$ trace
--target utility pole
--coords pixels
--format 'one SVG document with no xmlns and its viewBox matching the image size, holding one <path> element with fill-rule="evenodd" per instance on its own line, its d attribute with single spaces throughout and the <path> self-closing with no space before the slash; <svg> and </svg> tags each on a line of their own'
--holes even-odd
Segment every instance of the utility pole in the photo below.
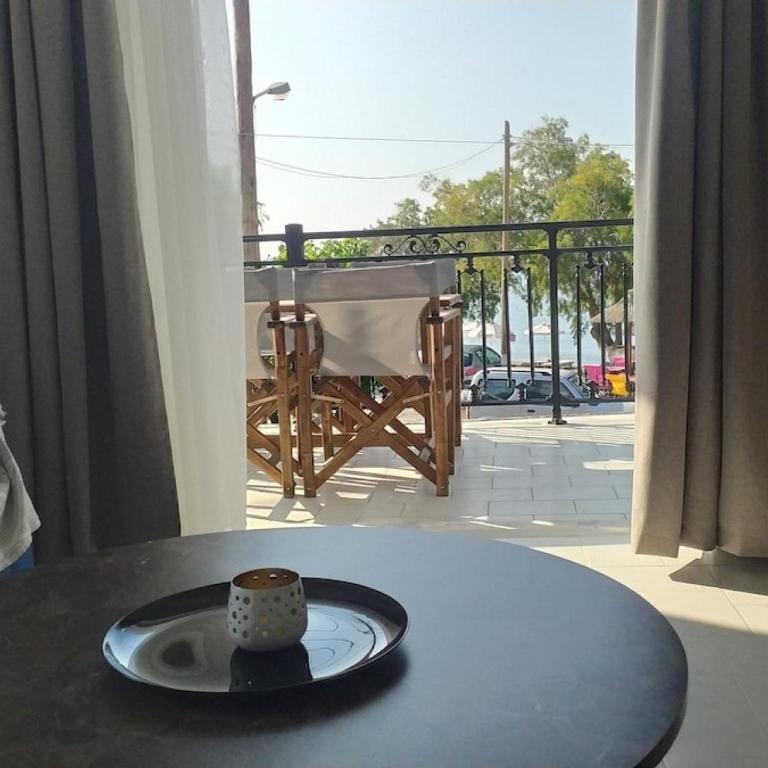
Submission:
<svg viewBox="0 0 768 768">
<path fill-rule="evenodd" d="M 509 121 L 504 121 L 504 130 L 503 190 L 502 209 L 502 224 L 509 224 L 510 190 L 510 178 L 511 170 L 510 165 L 511 145 L 510 126 Z M 507 350 L 509 345 L 508 308 L 508 287 L 507 272 L 509 264 L 509 257 L 505 255 L 502 259 L 502 290 L 504 294 L 502 298 L 502 342 L 501 353 L 502 357 L 507 357 Z M 509 232 L 502 232 L 501 245 L 503 252 L 509 249 Z"/>
<path fill-rule="evenodd" d="M 234 10 L 236 90 L 236 98 L 239 144 L 241 167 L 242 223 L 244 234 L 258 234 L 258 218 L 253 101 L 251 41 L 249 0 L 234 0 Z M 244 244 L 244 261 L 260 261 L 259 243 Z"/>
</svg>

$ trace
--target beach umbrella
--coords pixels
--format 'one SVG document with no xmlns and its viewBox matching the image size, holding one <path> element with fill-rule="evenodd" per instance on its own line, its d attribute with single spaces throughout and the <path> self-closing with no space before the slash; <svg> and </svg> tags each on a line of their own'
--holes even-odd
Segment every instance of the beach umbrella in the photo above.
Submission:
<svg viewBox="0 0 768 768">
<path fill-rule="evenodd" d="M 538 335 L 551 336 L 551 326 L 546 323 L 541 323 L 533 326 L 533 334 Z M 529 335 L 529 331 L 530 330 L 526 329 L 524 334 Z M 559 333 L 560 335 L 564 334 L 564 330 L 560 330 Z"/>
<path fill-rule="evenodd" d="M 475 320 L 468 320 L 463 322 L 463 337 L 473 339 L 480 339 L 482 336 L 482 322 Z M 502 339 L 502 330 L 499 324 L 491 322 L 487 322 L 485 326 L 487 338 Z M 516 334 L 510 330 L 509 335 L 511 341 L 516 341 Z"/>
</svg>

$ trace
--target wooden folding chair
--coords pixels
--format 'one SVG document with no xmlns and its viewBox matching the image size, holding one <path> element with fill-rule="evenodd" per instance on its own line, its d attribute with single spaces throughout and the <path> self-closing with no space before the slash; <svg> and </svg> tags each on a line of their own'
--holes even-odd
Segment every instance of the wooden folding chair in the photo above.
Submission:
<svg viewBox="0 0 768 768">
<path fill-rule="evenodd" d="M 298 413 L 299 445 L 309 443 L 311 426 L 307 414 L 312 399 L 312 373 L 304 363 L 309 323 L 306 307 L 312 307 L 312 323 L 319 322 L 323 330 L 324 348 L 315 380 L 315 396 L 330 398 L 339 405 L 340 416 L 331 422 L 333 442 L 340 442 L 340 449 L 316 472 L 308 473 L 305 461 L 303 474 L 305 494 L 310 496 L 365 446 L 387 445 L 436 486 L 437 495 L 447 495 L 455 437 L 452 426 L 454 409 L 450 381 L 453 377 L 455 343 L 451 338 L 446 345 L 446 325 L 461 309 L 440 307 L 440 274 L 433 262 L 336 270 L 294 270 L 294 294 L 297 318 L 294 327 L 301 404 L 303 391 L 308 403 Z M 424 415 L 431 428 L 428 434 L 420 433 L 402 421 L 402 413 L 411 407 Z M 361 376 L 376 377 L 389 391 L 381 403 L 358 383 Z"/>
</svg>

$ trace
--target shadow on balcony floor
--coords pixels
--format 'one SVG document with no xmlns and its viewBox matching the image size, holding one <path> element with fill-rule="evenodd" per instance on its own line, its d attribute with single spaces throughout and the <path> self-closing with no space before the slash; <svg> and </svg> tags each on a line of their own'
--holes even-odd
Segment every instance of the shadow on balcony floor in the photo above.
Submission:
<svg viewBox="0 0 768 768">
<path fill-rule="evenodd" d="M 464 421 L 462 442 L 449 498 L 436 498 L 433 487 L 387 448 L 365 448 L 345 468 L 321 488 L 316 499 L 303 498 L 300 486 L 294 499 L 284 499 L 278 485 L 252 467 L 248 487 L 248 525 L 252 528 L 317 525 L 403 526 L 459 532 L 495 538 L 563 537 L 588 538 L 596 536 L 627 537 L 631 500 L 634 419 L 633 415 L 576 416 L 563 426 L 548 425 L 545 419 L 520 420 L 481 418 Z"/>
<path fill-rule="evenodd" d="M 483 536 L 537 549 L 585 565 L 625 584 L 657 607 L 676 627 L 688 654 L 690 670 L 689 705 L 681 733 L 662 764 L 666 768 L 763 768 L 768 744 L 768 562 L 682 548 L 678 558 L 634 555 L 629 544 L 634 418 L 630 415 L 571 417 L 567 426 L 549 426 L 544 419 L 521 420 L 475 419 L 464 422 L 464 441 L 449 499 L 437 499 L 431 486 L 422 480 L 396 456 L 384 449 L 368 449 L 322 489 L 316 499 L 283 499 L 278 487 L 256 472 L 248 484 L 248 524 L 253 528 L 324 525 L 402 526 Z"/>
</svg>

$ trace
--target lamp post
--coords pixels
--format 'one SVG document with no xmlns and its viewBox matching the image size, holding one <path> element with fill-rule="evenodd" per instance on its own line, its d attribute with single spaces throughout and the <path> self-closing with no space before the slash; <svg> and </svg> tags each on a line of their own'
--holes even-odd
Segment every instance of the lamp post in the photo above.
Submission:
<svg viewBox="0 0 768 768">
<path fill-rule="evenodd" d="M 262 96 L 267 95 L 272 96 L 273 100 L 282 101 L 286 99 L 291 89 L 289 82 L 275 82 L 252 97 L 254 104 L 256 100 Z"/>
<path fill-rule="evenodd" d="M 250 123 L 249 138 L 251 139 L 249 148 L 252 159 L 249 163 L 242 162 L 243 179 L 242 183 L 243 201 L 243 229 L 246 234 L 258 234 L 259 228 L 259 222 L 255 144 L 255 104 L 257 99 L 265 95 L 270 95 L 274 101 L 284 101 L 290 91 L 290 86 L 288 82 L 276 82 L 251 97 Z M 245 256 L 247 260 L 260 261 L 260 250 L 258 242 L 246 244 Z"/>
</svg>

